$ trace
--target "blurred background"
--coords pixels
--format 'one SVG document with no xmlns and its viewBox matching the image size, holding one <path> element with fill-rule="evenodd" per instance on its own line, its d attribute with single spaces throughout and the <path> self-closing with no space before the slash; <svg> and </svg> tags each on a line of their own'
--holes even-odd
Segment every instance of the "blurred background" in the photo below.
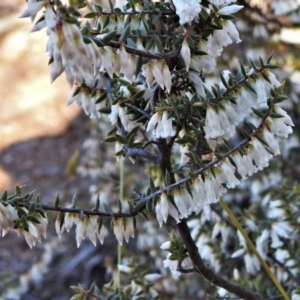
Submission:
<svg viewBox="0 0 300 300">
<path fill-rule="evenodd" d="M 92 207 L 89 196 L 97 194 L 97 187 L 100 183 L 103 189 L 111 190 L 115 187 L 110 175 L 116 172 L 115 160 L 112 165 L 104 153 L 108 148 L 100 152 L 101 132 L 81 111 L 74 103 L 66 108 L 66 100 L 70 91 L 63 74 L 50 86 L 47 54 L 43 55 L 47 38 L 44 30 L 28 34 L 31 27 L 29 19 L 18 19 L 18 15 L 26 8 L 26 0 L 1 0 L 0 5 L 0 192 L 7 190 L 12 193 L 17 185 L 24 185 L 24 193 L 35 190 L 35 194 L 40 194 L 42 202 L 53 203 L 58 193 L 62 196 L 63 205 L 68 205 L 75 192 L 83 207 Z M 9 291 L 10 299 L 35 300 L 48 299 L 67 300 L 74 294 L 69 287 L 78 283 L 88 286 L 94 281 L 100 286 L 111 279 L 115 263 L 117 244 L 114 236 L 108 237 L 103 246 L 94 247 L 90 241 L 84 241 L 78 250 L 76 245 L 74 228 L 60 240 L 55 233 L 54 224 L 55 214 L 49 214 L 50 222 L 47 240 L 30 250 L 23 236 L 18 238 L 16 234 L 12 232 L 0 240 L 0 300 L 2 293 Z M 266 14 L 262 15 L 248 7 L 236 23 L 243 41 L 239 46 L 230 46 L 219 61 L 221 70 L 229 68 L 235 71 L 239 69 L 239 60 L 246 63 L 249 56 L 258 61 L 259 55 L 265 60 L 274 49 L 274 61 L 283 67 L 278 74 L 280 80 L 288 79 L 286 92 L 292 97 L 288 109 L 292 110 L 295 124 L 299 129 L 299 89 L 300 52 L 297 46 L 300 42 L 294 39 L 300 36 L 298 32 L 291 30 L 280 30 L 281 24 L 289 24 L 284 18 L 272 19 Z M 293 139 L 290 148 L 295 151 L 284 155 L 285 160 L 280 165 L 284 173 L 288 163 L 293 166 L 292 177 L 299 178 L 299 137 Z M 66 171 L 71 157 L 77 159 L 83 152 L 88 164 L 93 159 L 97 168 L 91 169 L 95 173 L 89 173 L 89 166 L 82 167 L 86 162 L 81 162 L 81 174 L 93 175 L 84 177 Z M 137 166 L 131 166 L 132 174 L 126 177 L 126 188 L 130 188 L 135 177 L 141 176 L 140 171 L 134 171 Z M 110 173 L 105 182 L 106 173 L 99 180 L 99 170 Z M 109 192 L 101 191 L 105 198 L 109 198 Z M 300 17 L 294 23 L 299 26 Z M 245 1 L 238 1 L 238 4 L 245 4 Z M 260 1 L 246 1 L 252 4 Z M 87 155 L 87 149 L 93 150 Z M 259 8 L 264 12 L 264 7 Z"/>
<path fill-rule="evenodd" d="M 57 194 L 69 196 L 67 203 L 76 191 L 78 198 L 88 194 L 88 188 L 91 183 L 89 179 L 68 178 L 65 174 L 68 161 L 73 154 L 81 150 L 83 142 L 89 132 L 88 119 L 75 104 L 66 108 L 66 101 L 70 88 L 62 76 L 50 85 L 47 54 L 43 55 L 47 38 L 44 30 L 29 34 L 31 24 L 28 19 L 18 19 L 18 15 L 28 6 L 24 0 L 1 0 L 0 5 L 0 192 L 7 190 L 12 193 L 17 185 L 25 185 L 24 193 L 34 190 L 41 195 L 41 200 L 46 203 L 53 203 Z M 54 232 L 54 225 L 52 221 L 48 231 L 49 236 L 46 242 L 31 250 L 25 241 L 24 237 L 18 238 L 16 234 L 12 232 L 0 240 L 0 294 L 11 288 L 11 299 L 17 299 L 18 291 L 26 292 L 21 299 L 69 299 L 73 293 L 68 286 L 80 282 L 90 284 L 88 278 L 104 278 L 104 260 L 110 261 L 110 256 L 105 257 L 100 253 L 112 253 L 104 247 L 111 247 L 109 240 L 99 253 L 99 249 L 94 247 L 90 242 L 83 242 L 81 248 L 77 250 L 74 231 L 60 240 Z M 34 278 L 34 281 L 26 281 L 26 275 Z M 55 214 L 49 214 L 50 218 L 55 219 Z M 114 238 L 112 242 L 114 250 L 116 243 Z M 20 277 L 25 282 L 19 284 Z M 32 265 L 36 266 L 32 273 Z M 55 237 L 49 242 L 52 235 Z"/>
</svg>

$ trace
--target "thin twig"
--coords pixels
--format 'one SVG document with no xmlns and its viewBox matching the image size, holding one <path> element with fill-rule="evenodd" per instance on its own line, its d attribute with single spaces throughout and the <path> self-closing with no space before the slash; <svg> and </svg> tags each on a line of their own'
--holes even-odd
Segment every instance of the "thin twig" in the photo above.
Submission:
<svg viewBox="0 0 300 300">
<path fill-rule="evenodd" d="M 203 260 L 194 241 L 191 236 L 190 230 L 184 218 L 177 226 L 181 237 L 186 248 L 194 265 L 194 268 L 204 276 L 209 281 L 217 286 L 221 287 L 238 296 L 242 299 L 253 300 L 258 300 L 262 298 L 257 294 L 247 290 L 243 287 L 228 280 L 222 277 L 207 266 Z"/>
<path fill-rule="evenodd" d="M 144 116 L 149 120 L 151 118 L 149 114 L 143 110 L 136 106 L 131 103 L 127 102 L 125 102 L 124 105 L 133 109 L 138 112 Z"/>
</svg>

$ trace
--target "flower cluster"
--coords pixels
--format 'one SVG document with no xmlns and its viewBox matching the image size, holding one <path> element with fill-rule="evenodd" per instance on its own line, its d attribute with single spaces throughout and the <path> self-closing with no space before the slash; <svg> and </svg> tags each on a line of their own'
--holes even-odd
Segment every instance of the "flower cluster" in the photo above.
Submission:
<svg viewBox="0 0 300 300">
<path fill-rule="evenodd" d="M 190 269 L 194 266 L 189 256 L 187 256 L 179 262 L 179 260 L 175 258 L 174 257 L 172 249 L 172 242 L 170 241 L 166 241 L 159 247 L 163 250 L 168 251 L 172 251 L 167 254 L 167 258 L 163 261 L 163 265 L 165 268 L 169 268 L 172 274 L 173 278 L 178 279 L 181 274 L 180 270 L 178 269 L 179 267 L 186 270 Z"/>
<path fill-rule="evenodd" d="M 56 231 L 60 239 L 65 229 L 69 233 L 74 223 L 76 226 L 76 235 L 77 247 L 80 247 L 81 242 L 88 236 L 92 243 L 96 246 L 96 239 L 97 237 L 102 245 L 107 234 L 107 230 L 103 225 L 102 227 L 102 222 L 101 217 L 97 216 L 93 216 L 85 215 L 81 219 L 77 213 L 67 212 L 65 215 L 61 213 L 58 214 L 56 219 L 55 226 Z"/>
<path fill-rule="evenodd" d="M 190 187 L 190 193 L 185 189 L 173 190 L 173 195 L 174 202 L 178 210 L 178 214 L 171 203 L 163 192 L 156 208 L 156 215 L 160 225 L 167 220 L 169 214 L 178 222 L 178 218 L 186 218 L 193 212 L 198 213 L 202 210 L 204 206 L 218 201 L 219 197 L 223 195 L 226 191 L 226 187 L 231 189 L 236 187 L 240 182 L 240 180 L 245 180 L 250 176 L 267 167 L 271 158 L 275 155 L 280 154 L 279 145 L 273 133 L 266 128 L 259 133 L 260 139 L 253 136 L 249 144 L 245 146 L 243 150 L 235 151 L 230 155 L 230 159 L 226 158 L 219 162 L 218 166 L 213 167 L 209 170 L 205 171 L 194 179 Z M 279 118 L 282 122 L 281 128 L 285 125 L 284 118 Z"/>
<path fill-rule="evenodd" d="M 235 127 L 246 118 L 248 117 L 251 111 L 251 108 L 261 108 L 266 107 L 268 97 L 270 94 L 270 89 L 276 88 L 280 86 L 280 84 L 273 73 L 267 71 L 264 75 L 270 81 L 265 80 L 262 74 L 259 74 L 257 79 L 249 79 L 248 83 L 252 89 L 250 90 L 242 86 L 237 93 L 231 95 L 235 97 L 235 103 L 233 103 L 228 100 L 223 100 L 216 105 L 208 105 L 206 113 L 206 119 L 204 128 L 205 132 L 205 136 L 209 143 L 214 147 L 214 142 L 209 140 L 213 139 L 221 141 L 224 138 L 233 136 L 235 132 Z M 230 72 L 224 72 L 224 78 L 228 83 L 230 76 Z M 225 88 L 222 82 L 220 86 L 221 90 Z M 253 70 L 251 70 L 248 75 L 253 74 Z M 292 126 L 291 121 L 288 125 Z"/>
<path fill-rule="evenodd" d="M 46 239 L 47 234 L 47 230 L 48 220 L 45 214 L 44 218 L 40 213 L 30 213 L 25 207 L 20 207 L 17 209 L 10 204 L 4 203 L 3 205 L 0 201 L 0 231 L 2 231 L 3 238 L 9 231 L 15 231 L 18 235 L 23 234 L 27 243 L 31 248 L 36 245 L 37 242 L 41 243 L 41 238 L 43 235 Z"/>
</svg>

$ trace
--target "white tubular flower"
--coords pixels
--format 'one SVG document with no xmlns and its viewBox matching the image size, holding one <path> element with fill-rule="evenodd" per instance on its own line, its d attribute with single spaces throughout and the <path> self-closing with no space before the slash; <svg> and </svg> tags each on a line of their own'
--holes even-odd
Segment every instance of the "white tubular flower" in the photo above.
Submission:
<svg viewBox="0 0 300 300">
<path fill-rule="evenodd" d="M 164 250 L 168 250 L 171 246 L 171 241 L 167 241 L 163 243 L 160 247 L 160 249 Z"/>
<path fill-rule="evenodd" d="M 88 57 L 88 53 L 86 45 L 83 40 L 79 27 L 73 24 L 70 24 L 65 22 L 62 26 L 62 29 L 66 43 L 72 48 L 73 48 L 79 53 L 86 57 Z"/>
<path fill-rule="evenodd" d="M 217 6 L 228 5 L 237 1 L 238 0 L 210 0 L 210 3 L 215 5 Z"/>
<path fill-rule="evenodd" d="M 113 227 L 116 238 L 121 246 L 122 246 L 123 242 L 123 237 L 125 238 L 126 242 L 128 242 L 130 237 L 134 237 L 134 229 L 132 221 L 130 218 L 126 218 L 125 220 L 126 224 L 124 224 L 124 222 L 123 218 L 114 218 L 113 221 Z M 126 231 L 125 229 L 126 226 Z"/>
<path fill-rule="evenodd" d="M 218 14 L 223 15 L 230 15 L 235 13 L 242 9 L 245 6 L 235 5 L 229 5 L 231 6 L 226 6 L 222 8 L 218 11 Z"/>
<path fill-rule="evenodd" d="M 216 188 L 211 176 L 205 175 L 205 179 L 204 183 L 205 193 L 207 198 L 206 200 L 206 204 L 210 204 L 216 202 L 218 196 L 216 192 Z"/>
<path fill-rule="evenodd" d="M 124 265 L 118 264 L 117 266 L 119 271 L 126 273 L 130 273 L 134 270 L 133 268 L 126 265 Z"/>
<path fill-rule="evenodd" d="M 280 82 L 277 79 L 275 75 L 271 72 L 267 70 L 266 69 L 265 73 L 270 81 L 272 83 L 270 83 L 267 81 L 264 83 L 270 88 L 268 89 L 273 88 L 275 87 L 275 88 L 280 86 Z"/>
<path fill-rule="evenodd" d="M 125 219 L 126 223 L 126 229 L 123 233 L 124 238 L 127 243 L 128 243 L 130 237 L 134 238 L 134 228 L 132 220 L 132 218 L 127 218 Z"/>
<path fill-rule="evenodd" d="M 189 150 L 188 145 L 182 146 L 181 144 L 180 147 L 180 155 L 181 153 L 180 161 L 180 165 L 184 165 L 184 164 L 188 163 L 189 159 L 189 158 L 186 154 L 190 153 L 189 152 Z"/>
<path fill-rule="evenodd" d="M 264 146 L 258 139 L 254 137 L 251 141 L 250 143 L 253 146 L 249 153 L 254 161 L 259 170 L 261 170 L 269 165 L 269 161 L 272 157 L 273 156 L 269 153 L 267 151 Z"/>
<path fill-rule="evenodd" d="M 102 225 L 101 229 L 99 230 L 101 231 L 98 231 L 100 219 L 100 217 L 98 217 L 97 221 L 96 230 L 96 234 L 98 239 L 103 246 L 104 240 L 104 238 L 107 236 L 108 232 L 106 228 Z"/>
<path fill-rule="evenodd" d="M 111 110 L 111 112 L 109 116 L 109 119 L 112 125 L 115 125 L 117 122 L 118 117 L 120 117 L 121 122 L 125 130 L 129 130 L 130 117 L 126 112 L 126 110 L 117 103 L 118 104 L 112 105 Z"/>
<path fill-rule="evenodd" d="M 239 33 L 236 28 L 236 27 L 232 21 L 228 20 L 227 19 L 223 26 L 223 30 L 225 30 L 231 38 L 233 42 L 238 43 L 242 42 L 241 41 L 241 39 L 239 37 Z"/>
<path fill-rule="evenodd" d="M 42 215 L 38 214 L 34 216 L 40 221 L 40 223 L 34 225 L 37 227 L 37 228 L 40 234 L 41 235 L 45 237 L 46 239 L 47 235 L 47 232 L 48 220 L 46 215 L 45 219 Z"/>
<path fill-rule="evenodd" d="M 171 77 L 171 73 L 168 66 L 166 62 L 164 60 L 162 69 L 163 83 L 164 85 L 167 90 L 168 93 L 170 93 L 172 84 Z"/>
<path fill-rule="evenodd" d="M 51 63 L 50 68 L 50 83 L 52 83 L 63 73 L 64 69 L 64 67 L 62 63 L 61 57 L 57 55 L 53 62 Z"/>
<path fill-rule="evenodd" d="M 267 258 L 267 254 L 269 250 L 268 244 L 269 240 L 270 233 L 268 230 L 264 229 L 260 236 L 256 239 L 256 248 L 257 250 L 260 254 L 265 261 Z"/>
<path fill-rule="evenodd" d="M 39 242 L 40 242 L 40 240 L 29 232 L 23 229 L 15 229 L 15 231 L 16 231 L 18 235 L 23 234 L 27 243 L 32 250 L 32 247 L 36 246 L 36 243 Z"/>
<path fill-rule="evenodd" d="M 30 17 L 31 21 L 33 22 L 37 14 L 43 7 L 47 5 L 47 2 L 45 1 L 39 1 L 41 2 L 37 2 L 28 4 L 28 8 L 19 15 L 19 18 L 25 18 Z"/>
<path fill-rule="evenodd" d="M 193 198 L 196 206 L 194 209 L 194 210 L 196 213 L 200 212 L 200 211 L 206 203 L 206 195 L 205 191 L 204 182 L 202 179 L 201 175 L 199 175 L 195 180 L 193 183 Z"/>
<path fill-rule="evenodd" d="M 168 253 L 167 257 L 163 262 L 163 264 L 164 268 L 169 268 L 174 279 L 178 279 L 181 274 L 178 270 L 177 272 L 178 262 L 177 260 L 170 260 L 171 253 Z"/>
<path fill-rule="evenodd" d="M 147 127 L 147 131 L 151 130 L 152 127 L 156 125 L 154 125 L 156 120 L 157 120 L 157 126 L 155 130 L 153 132 L 154 136 L 158 139 L 159 138 L 165 138 L 176 135 L 176 131 L 173 127 L 172 122 L 172 118 L 169 118 L 168 120 L 168 113 L 164 111 L 162 114 L 162 117 L 160 121 L 158 117 L 159 116 L 157 112 L 155 115 L 153 115 L 149 122 Z"/>
<path fill-rule="evenodd" d="M 113 227 L 114 233 L 118 242 L 122 247 L 123 241 L 123 234 L 124 228 L 123 219 L 121 218 L 114 218 L 113 221 Z"/>
<path fill-rule="evenodd" d="M 287 138 L 293 131 L 291 127 L 284 122 L 283 118 L 272 118 L 268 117 L 266 123 L 271 132 L 277 136 Z"/>
<path fill-rule="evenodd" d="M 99 49 L 100 52 L 102 56 L 102 64 L 100 70 L 102 72 L 106 71 L 109 74 L 110 78 L 113 78 L 114 68 L 113 62 L 114 54 L 111 47 L 107 46 L 104 47 Z"/>
<path fill-rule="evenodd" d="M 190 203 L 186 203 L 186 201 L 184 201 L 184 199 L 181 195 L 180 191 L 175 189 L 174 192 L 173 196 L 174 198 L 174 203 L 175 203 L 180 215 L 180 218 L 186 218 L 189 216 L 190 212 L 189 213 Z"/>
<path fill-rule="evenodd" d="M 194 55 L 191 57 L 191 61 L 190 65 L 191 69 L 195 70 L 195 71 L 199 72 L 203 71 L 209 73 L 216 69 L 216 59 L 213 57 L 209 55 Z"/>
<path fill-rule="evenodd" d="M 159 121 L 160 117 L 160 114 L 157 112 L 153 115 L 152 116 L 148 123 L 147 127 L 146 132 L 152 131 L 154 130 L 156 126 Z"/>
<path fill-rule="evenodd" d="M 191 53 L 190 48 L 187 41 L 187 38 L 184 38 L 181 48 L 180 54 L 182 57 L 185 63 L 186 71 L 188 71 L 190 66 L 191 60 Z"/>
<path fill-rule="evenodd" d="M 114 71 L 117 76 L 121 75 L 120 74 L 121 68 L 120 56 L 116 53 L 118 52 L 113 51 L 113 59 Z"/>
<path fill-rule="evenodd" d="M 195 88 L 198 95 L 204 97 L 205 97 L 204 83 L 200 76 L 200 74 L 196 72 L 190 71 L 189 72 L 189 79 L 193 84 Z"/>
<path fill-rule="evenodd" d="M 61 226 L 61 223 L 62 213 L 58 213 L 57 217 L 56 218 L 55 226 L 56 232 L 59 237 L 60 238 L 61 238 L 62 234 L 64 231 L 64 225 Z"/>
<path fill-rule="evenodd" d="M 13 228 L 15 219 L 16 220 L 19 219 L 18 214 L 16 209 L 9 204 L 5 207 L 1 202 L 0 204 L 0 232 L 2 228 L 2 236 L 5 236 L 8 231 Z"/>
<path fill-rule="evenodd" d="M 271 247 L 277 249 L 275 248 L 279 247 L 283 245 L 283 243 L 279 238 L 279 237 L 288 238 L 291 233 L 293 230 L 289 223 L 285 221 L 281 221 L 279 222 L 273 223 L 271 227 L 271 238 L 272 242 Z"/>
<path fill-rule="evenodd" d="M 234 152 L 232 156 L 230 157 L 232 158 L 234 162 L 237 167 L 237 170 L 238 172 L 241 176 L 243 180 L 247 179 L 248 173 L 246 168 L 244 162 L 242 155 L 238 152 Z"/>
<path fill-rule="evenodd" d="M 256 92 L 257 97 L 257 101 L 258 107 L 262 107 L 266 105 L 267 101 L 267 95 L 265 87 L 265 82 L 263 82 L 263 80 L 259 78 L 260 79 L 256 79 L 251 85 Z"/>
<path fill-rule="evenodd" d="M 226 158 L 221 165 L 222 174 L 221 172 L 222 179 L 224 179 L 224 182 L 228 188 L 233 188 L 237 186 L 240 182 L 236 177 L 235 174 L 235 168 L 230 162 L 228 159 L 229 158 Z"/>
<path fill-rule="evenodd" d="M 196 244 L 199 252 L 203 258 L 203 259 L 207 260 L 209 264 L 215 271 L 215 272 L 219 272 L 221 267 L 219 259 L 217 258 L 213 248 L 211 244 L 210 245 L 211 239 L 211 238 L 208 234 L 204 233 L 202 233 L 198 239 Z"/>
<path fill-rule="evenodd" d="M 266 128 L 263 130 L 262 137 L 263 139 L 268 145 L 267 149 L 275 155 L 280 155 L 281 153 L 279 148 L 279 144 L 275 137 L 273 133 L 272 133 L 267 129 Z"/>
<path fill-rule="evenodd" d="M 176 9 L 176 14 L 179 16 L 180 20 L 180 25 L 184 24 L 189 23 L 195 19 L 197 19 L 199 14 L 201 11 L 201 0 L 188 0 L 184 1 L 180 0 L 173 0 L 173 3 Z"/>
<path fill-rule="evenodd" d="M 45 12 L 45 20 L 48 28 L 51 29 L 52 29 L 56 26 L 57 22 L 57 18 L 55 13 L 50 5 L 47 5 Z"/>
<path fill-rule="evenodd" d="M 115 4 L 114 8 L 118 8 L 122 10 L 122 11 L 124 10 L 123 7 L 126 6 L 127 0 L 116 0 L 115 3 Z"/>
<path fill-rule="evenodd" d="M 285 124 L 290 126 L 294 126 L 294 124 L 291 118 L 287 113 L 287 112 L 277 105 L 274 106 L 274 111 L 279 114 L 283 116 L 284 117 L 280 118 Z"/>
<path fill-rule="evenodd" d="M 211 105 L 207 105 L 206 115 L 205 122 L 204 130 L 205 132 L 205 137 L 206 139 L 215 138 L 222 135 L 224 132 L 220 125 L 219 116 Z"/>
<path fill-rule="evenodd" d="M 144 277 L 147 281 L 152 282 L 156 281 L 162 278 L 162 275 L 157 273 L 150 273 L 152 274 L 148 274 L 143 277 L 143 279 Z"/>
<path fill-rule="evenodd" d="M 251 150 L 247 150 L 247 154 L 242 156 L 244 163 L 245 167 L 247 171 L 248 176 L 250 176 L 256 173 L 259 169 L 253 162 L 252 156 L 253 155 L 249 154 Z"/>
<path fill-rule="evenodd" d="M 159 199 L 155 208 L 156 216 L 160 226 L 161 228 L 164 221 L 166 223 L 168 217 L 169 211 L 169 202 L 165 193 L 162 193 L 160 199 Z"/>
<path fill-rule="evenodd" d="M 153 71 L 152 73 L 153 64 L 151 60 L 149 60 L 145 67 L 143 66 L 144 71 L 146 80 L 148 87 L 149 88 L 150 88 L 153 82 Z"/>
<path fill-rule="evenodd" d="M 239 34 L 235 26 L 230 20 L 226 20 L 223 24 L 223 29 L 219 30 L 215 30 L 208 38 L 207 45 L 208 54 L 214 57 L 216 57 L 220 56 L 223 50 L 224 49 L 222 48 L 227 46 L 233 42 L 240 43 L 241 41 L 239 37 Z"/>
<path fill-rule="evenodd" d="M 65 216 L 64 222 L 64 226 L 68 233 L 70 231 L 73 225 L 74 221 L 78 216 L 77 212 L 76 214 L 69 212 L 67 212 Z"/>
<path fill-rule="evenodd" d="M 163 89 L 164 89 L 164 80 L 162 71 L 162 64 L 161 60 L 153 60 L 152 63 L 152 73 L 158 85 Z"/>
<path fill-rule="evenodd" d="M 261 266 L 261 265 L 259 261 L 256 256 L 252 254 L 246 253 L 244 257 L 245 265 L 247 272 L 253 275 L 254 275 L 260 270 Z"/>
<path fill-rule="evenodd" d="M 125 48 L 123 44 L 122 44 L 119 49 L 118 52 L 120 60 L 121 68 L 121 70 L 120 70 L 127 78 L 130 83 L 132 83 L 132 78 L 135 72 L 136 64 L 135 60 L 135 56 L 127 53 Z"/>
</svg>

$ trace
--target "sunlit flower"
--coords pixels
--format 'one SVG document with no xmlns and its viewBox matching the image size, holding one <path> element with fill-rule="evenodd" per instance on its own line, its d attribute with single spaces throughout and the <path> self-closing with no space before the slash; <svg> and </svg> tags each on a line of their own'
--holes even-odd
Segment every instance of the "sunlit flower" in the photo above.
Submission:
<svg viewBox="0 0 300 300">
<path fill-rule="evenodd" d="M 178 0 L 174 0 L 173 3 L 174 4 L 176 9 L 176 13 L 180 18 L 180 24 L 182 25 L 186 23 L 189 23 L 195 19 L 197 19 L 199 14 L 201 11 L 201 0 L 189 0 L 182 2 L 184 1 Z"/>
</svg>

